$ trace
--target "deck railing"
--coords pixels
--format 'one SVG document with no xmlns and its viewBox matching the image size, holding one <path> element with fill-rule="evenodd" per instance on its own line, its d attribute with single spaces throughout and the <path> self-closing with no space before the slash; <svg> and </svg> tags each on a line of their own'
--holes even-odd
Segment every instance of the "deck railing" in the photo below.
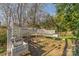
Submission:
<svg viewBox="0 0 79 59">
<path fill-rule="evenodd" d="M 41 29 L 29 28 L 23 28 L 21 29 L 22 35 L 28 34 L 35 35 L 39 35 L 51 37 L 58 37 L 58 34 L 56 34 L 55 30 L 51 30 Z"/>
</svg>

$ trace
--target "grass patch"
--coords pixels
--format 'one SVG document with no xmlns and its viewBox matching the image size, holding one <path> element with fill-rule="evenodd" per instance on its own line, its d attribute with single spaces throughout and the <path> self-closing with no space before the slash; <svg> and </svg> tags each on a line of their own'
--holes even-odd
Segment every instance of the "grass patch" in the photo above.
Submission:
<svg viewBox="0 0 79 59">
<path fill-rule="evenodd" d="M 64 39 L 75 39 L 76 37 L 72 35 L 68 36 L 70 35 L 66 36 L 62 36 L 59 38 Z"/>
</svg>

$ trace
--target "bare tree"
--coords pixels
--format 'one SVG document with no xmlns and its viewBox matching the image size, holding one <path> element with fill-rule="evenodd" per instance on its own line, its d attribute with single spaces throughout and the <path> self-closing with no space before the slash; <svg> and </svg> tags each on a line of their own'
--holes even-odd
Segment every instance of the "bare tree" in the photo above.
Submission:
<svg viewBox="0 0 79 59">
<path fill-rule="evenodd" d="M 7 23 L 7 44 L 8 42 L 7 47 L 8 49 L 11 48 L 11 44 L 10 46 L 11 42 L 10 43 L 11 39 L 10 41 L 11 37 L 15 36 L 14 35 L 14 32 L 15 28 L 14 27 L 16 23 L 18 26 L 22 26 L 22 22 L 23 18 L 24 15 L 23 15 L 26 10 L 25 8 L 26 6 L 25 5 L 27 4 L 1 4 L 0 7 L 1 7 L 4 14 L 4 19 L 6 19 Z M 18 35 L 20 35 L 19 33 Z"/>
</svg>

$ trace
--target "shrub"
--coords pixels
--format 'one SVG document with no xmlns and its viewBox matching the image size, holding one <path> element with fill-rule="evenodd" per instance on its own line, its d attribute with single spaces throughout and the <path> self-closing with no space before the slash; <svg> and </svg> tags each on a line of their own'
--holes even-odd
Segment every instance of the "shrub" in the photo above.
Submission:
<svg viewBox="0 0 79 59">
<path fill-rule="evenodd" d="M 7 49 L 2 48 L 0 48 L 0 53 L 2 53 Z"/>
<path fill-rule="evenodd" d="M 2 27 L 4 28 L 0 27 L 0 45 L 2 46 L 7 43 L 7 32 L 6 28 Z"/>
</svg>

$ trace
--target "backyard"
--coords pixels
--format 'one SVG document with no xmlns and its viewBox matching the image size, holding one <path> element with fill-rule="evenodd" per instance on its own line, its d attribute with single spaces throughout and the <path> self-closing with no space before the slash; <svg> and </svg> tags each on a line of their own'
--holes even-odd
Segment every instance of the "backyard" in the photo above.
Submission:
<svg viewBox="0 0 79 59">
<path fill-rule="evenodd" d="M 11 55 L 13 56 L 18 55 L 18 56 L 22 55 L 29 56 L 27 55 L 34 56 L 79 56 L 79 4 L 71 3 L 72 4 L 68 3 L 59 3 L 55 4 L 51 3 L 33 3 L 35 4 L 31 3 L 27 4 L 28 3 L 18 3 L 14 4 L 10 3 L 11 4 L 5 3 L 7 4 L 2 4 L 0 5 L 1 15 L 0 15 L 2 18 L 1 22 L 3 21 L 4 26 L 6 23 L 7 27 L 7 28 L 3 26 L 4 27 L 0 27 L 0 55 L 6 52 L 6 49 L 9 54 L 7 55 Z"/>
<path fill-rule="evenodd" d="M 65 41 L 63 40 L 57 40 L 50 38 L 42 37 L 38 37 L 36 38 L 32 38 L 37 40 L 33 40 L 33 43 L 30 43 L 30 47 L 31 55 L 35 55 L 40 56 L 38 55 L 47 56 L 63 56 L 65 54 L 65 50 L 64 49 L 67 49 L 66 54 L 67 55 L 73 56 L 72 55 L 72 43 L 70 39 L 69 45 L 70 44 L 68 49 L 68 45 L 67 48 L 65 48 Z M 50 42 L 50 43 L 49 44 L 49 42 Z M 70 51 L 69 52 L 69 50 L 70 50 Z"/>
</svg>

